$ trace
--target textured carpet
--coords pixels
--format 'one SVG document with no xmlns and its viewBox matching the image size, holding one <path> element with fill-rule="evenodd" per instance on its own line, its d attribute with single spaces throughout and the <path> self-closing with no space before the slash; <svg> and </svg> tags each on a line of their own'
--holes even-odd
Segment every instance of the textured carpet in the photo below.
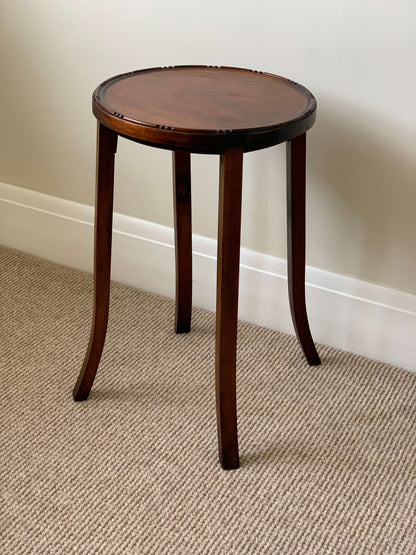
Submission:
<svg viewBox="0 0 416 555">
<path fill-rule="evenodd" d="M 355 553 L 416 554 L 416 375 L 332 348 L 320 347 L 323 363 L 320 367 L 308 368 L 293 337 L 244 323 L 239 326 L 238 355 L 238 393 L 241 469 L 224 472 L 217 461 L 213 367 L 214 347 L 214 315 L 195 308 L 191 334 L 176 336 L 173 330 L 173 301 L 113 283 L 108 338 L 93 391 L 87 403 L 74 403 L 70 395 L 87 347 L 92 309 L 92 276 L 3 248 L 0 252 L 0 424 L 0 553 L 129 553 L 150 554 Z"/>
</svg>

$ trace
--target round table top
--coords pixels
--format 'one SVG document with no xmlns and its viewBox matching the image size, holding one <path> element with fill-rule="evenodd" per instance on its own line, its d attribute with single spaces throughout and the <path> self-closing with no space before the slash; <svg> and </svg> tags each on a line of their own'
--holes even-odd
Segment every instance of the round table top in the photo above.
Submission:
<svg viewBox="0 0 416 555">
<path fill-rule="evenodd" d="M 128 138 L 163 148 L 188 150 L 196 152 L 221 152 L 228 148 L 242 148 L 246 151 L 262 148 L 288 140 L 303 133 L 312 126 L 315 118 L 316 102 L 312 94 L 304 87 L 280 76 L 246 69 L 212 66 L 172 66 L 140 70 L 116 76 L 104 81 L 93 93 L 93 112 L 100 122 Z"/>
</svg>

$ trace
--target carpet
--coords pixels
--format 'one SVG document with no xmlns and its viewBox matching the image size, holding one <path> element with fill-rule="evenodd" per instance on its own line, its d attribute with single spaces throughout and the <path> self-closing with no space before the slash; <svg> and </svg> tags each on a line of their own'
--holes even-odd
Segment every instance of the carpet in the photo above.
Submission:
<svg viewBox="0 0 416 555">
<path fill-rule="evenodd" d="M 308 367 L 295 338 L 240 321 L 238 334 L 238 414 L 241 466 L 237 471 L 222 471 L 217 458 L 214 381 L 214 314 L 194 308 L 191 333 L 177 336 L 173 329 L 174 303 L 170 300 L 117 283 L 112 284 L 109 328 L 101 364 L 88 402 L 75 403 L 70 395 L 87 348 L 92 312 L 92 276 L 9 249 L 0 248 L 0 552 L 5 554 L 32 553 L 249 554 L 416 553 L 416 374 L 321 345 L 322 366 Z"/>
</svg>

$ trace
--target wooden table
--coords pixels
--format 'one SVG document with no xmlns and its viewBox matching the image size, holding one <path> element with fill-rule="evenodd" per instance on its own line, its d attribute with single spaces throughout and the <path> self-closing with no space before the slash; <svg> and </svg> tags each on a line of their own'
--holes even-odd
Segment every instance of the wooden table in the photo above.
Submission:
<svg viewBox="0 0 416 555">
<path fill-rule="evenodd" d="M 98 121 L 94 275 L 94 312 L 90 340 L 84 363 L 73 392 L 75 401 L 87 400 L 97 370 L 105 340 L 109 309 L 114 163 L 118 136 L 151 146 L 171 150 L 173 158 L 176 272 L 176 297 L 175 328 L 177 333 L 190 331 L 192 294 L 191 174 L 190 153 L 220 154 L 216 329 L 216 393 L 219 457 L 223 469 L 233 469 L 239 466 L 236 403 L 236 351 L 243 154 L 287 141 L 288 263 L 288 281 L 291 312 L 296 333 L 308 362 L 312 365 L 321 363 L 310 333 L 305 304 L 305 185 L 306 131 L 313 125 L 316 114 L 316 102 L 312 94 L 301 85 L 276 75 L 238 68 L 211 66 L 171 66 L 135 71 L 113 77 L 100 84 L 93 94 L 93 112 Z"/>
</svg>

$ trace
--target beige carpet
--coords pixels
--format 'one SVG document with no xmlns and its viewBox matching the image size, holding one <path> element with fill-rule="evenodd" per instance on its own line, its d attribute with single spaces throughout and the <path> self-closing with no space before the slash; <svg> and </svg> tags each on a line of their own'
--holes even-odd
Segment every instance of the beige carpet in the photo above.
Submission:
<svg viewBox="0 0 416 555">
<path fill-rule="evenodd" d="M 265 553 L 354 553 L 416 554 L 416 375 L 331 348 L 321 347 L 322 366 L 308 368 L 294 338 L 244 323 L 239 327 L 238 392 L 241 469 L 227 473 L 217 463 L 213 370 L 214 316 L 196 308 L 190 335 L 176 336 L 173 330 L 173 301 L 114 283 L 108 338 L 90 401 L 75 404 L 70 395 L 88 343 L 92 302 L 92 279 L 89 275 L 5 249 L 0 249 L 0 392 L 0 486 L 0 550 L 1 554 L 28 553 L 250 554 Z"/>
</svg>

